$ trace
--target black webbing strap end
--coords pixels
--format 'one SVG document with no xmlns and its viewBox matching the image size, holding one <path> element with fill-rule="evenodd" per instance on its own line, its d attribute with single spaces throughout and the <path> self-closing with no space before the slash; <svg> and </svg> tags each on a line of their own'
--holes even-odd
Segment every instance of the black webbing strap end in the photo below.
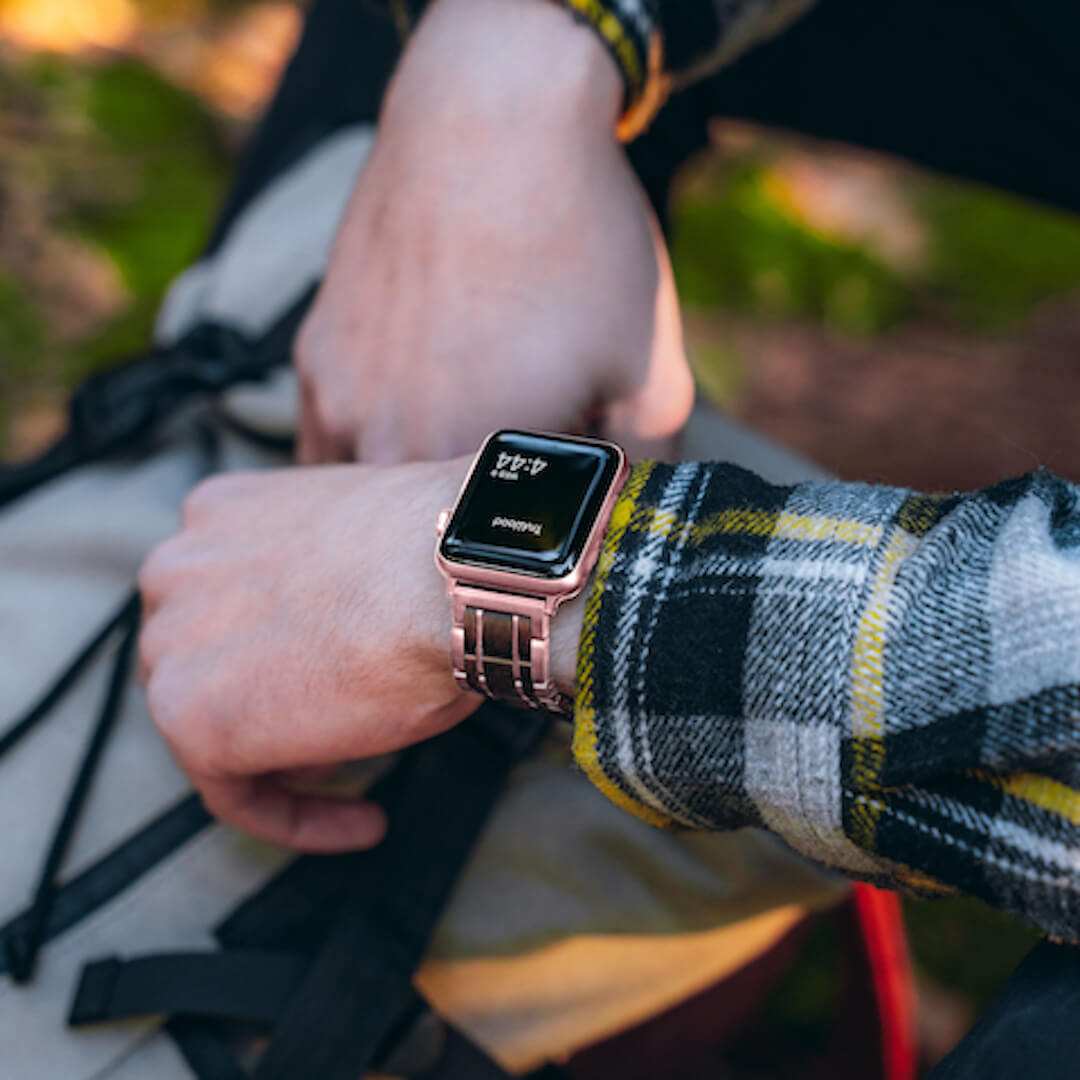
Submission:
<svg viewBox="0 0 1080 1080">
<path fill-rule="evenodd" d="M 87 964 L 83 968 L 71 1007 L 68 1020 L 69 1025 L 74 1027 L 101 1022 L 111 1017 L 111 1005 L 123 962 L 115 954 Z"/>
<path fill-rule="evenodd" d="M 87 964 L 82 973 L 70 1012 L 69 1023 L 75 1027 L 91 1023 L 159 1015 L 219 1018 L 267 1026 L 274 1024 L 294 994 L 310 963 L 308 956 L 255 950 L 220 951 L 149 954 L 125 960 L 112 956 Z"/>
<path fill-rule="evenodd" d="M 409 749 L 395 770 L 370 795 L 386 807 L 390 827 L 385 842 L 358 858 L 335 918 L 305 979 L 276 1027 L 276 1034 L 253 1073 L 253 1080 L 291 1080 L 300 1075 L 318 1076 L 322 1080 L 352 1080 L 369 1069 L 387 1047 L 387 1041 L 412 997 L 412 976 L 456 880 L 512 768 L 541 740 L 551 721 L 549 716 L 485 706 L 451 731 Z"/>
</svg>

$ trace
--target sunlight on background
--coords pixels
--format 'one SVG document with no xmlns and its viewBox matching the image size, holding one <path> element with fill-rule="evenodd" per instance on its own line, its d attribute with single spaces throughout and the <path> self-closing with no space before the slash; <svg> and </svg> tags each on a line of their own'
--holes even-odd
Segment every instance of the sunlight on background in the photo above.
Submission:
<svg viewBox="0 0 1080 1080">
<path fill-rule="evenodd" d="M 137 26 L 137 11 L 132 0 L 7 0 L 0 8 L 0 35 L 22 50 L 75 53 L 94 48 L 116 49 L 127 45 Z"/>
<path fill-rule="evenodd" d="M 91 57 L 96 53 L 128 50 L 227 114 L 245 120 L 262 105 L 274 85 L 283 61 L 295 44 L 302 23 L 298 5 L 285 1 L 253 3 L 229 15 L 215 16 L 213 6 L 194 0 L 177 0 L 141 5 L 129 0 L 0 0 L 0 39 L 24 53 L 42 52 Z"/>
</svg>

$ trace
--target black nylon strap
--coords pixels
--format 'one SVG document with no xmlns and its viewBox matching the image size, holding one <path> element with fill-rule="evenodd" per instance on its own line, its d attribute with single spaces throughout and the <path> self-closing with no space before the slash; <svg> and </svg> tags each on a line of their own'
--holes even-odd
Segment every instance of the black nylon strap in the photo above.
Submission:
<svg viewBox="0 0 1080 1080">
<path fill-rule="evenodd" d="M 196 397 L 219 394 L 234 384 L 262 379 L 274 369 L 289 363 L 294 336 L 316 290 L 312 285 L 261 339 L 250 342 L 231 327 L 200 324 L 172 347 L 155 350 L 90 376 L 76 391 L 69 404 L 69 423 L 63 435 L 36 459 L 14 465 L 0 461 L 0 509 L 20 497 L 71 470 L 136 447 L 163 422 Z"/>
<path fill-rule="evenodd" d="M 328 921 L 337 910 L 350 882 L 362 871 L 364 853 L 353 853 L 325 856 L 303 856 L 293 861 L 258 891 L 248 898 L 216 928 L 215 935 L 221 946 L 227 949 L 260 949 L 302 952 L 314 957 L 326 934 Z M 385 806 L 387 785 L 395 779 L 392 775 L 377 784 L 369 794 L 369 798 Z"/>
<path fill-rule="evenodd" d="M 101 711 L 87 741 L 40 872 L 34 896 L 22 928 L 8 933 L 4 942 L 7 969 L 16 983 L 23 984 L 31 978 L 41 946 L 47 934 L 52 909 L 58 890 L 57 876 L 97 771 L 99 762 L 120 712 L 138 634 L 140 605 L 139 596 L 135 592 L 125 609 L 128 625 L 116 655 Z"/>
<path fill-rule="evenodd" d="M 438 1062 L 432 1069 L 416 1075 L 411 1080 L 509 1080 L 510 1076 L 498 1063 L 458 1030 L 447 1025 L 443 1053 Z M 528 1075 L 524 1080 L 567 1080 L 567 1074 L 558 1068 L 547 1066 Z"/>
<path fill-rule="evenodd" d="M 42 940 L 46 941 L 70 928 L 132 884 L 147 872 L 190 840 L 209 824 L 211 820 L 197 795 L 190 795 L 160 815 L 101 859 L 60 887 L 45 925 Z M 5 943 L 10 936 L 26 934 L 30 919 L 29 912 L 24 911 L 0 928 L 0 976 L 6 972 Z"/>
<path fill-rule="evenodd" d="M 104 1022 L 137 1019 L 161 1015 L 169 1016 L 168 1032 L 176 1040 L 186 1058 L 197 1058 L 199 1080 L 236 1070 L 237 1062 L 221 1032 L 236 1022 L 268 1030 L 278 1023 L 314 961 L 311 955 L 254 950 L 150 954 L 127 960 L 112 955 L 85 965 L 69 1012 L 68 1025 L 76 1028 Z M 387 1043 L 399 1047 L 398 1035 L 407 1038 L 421 1016 L 426 1016 L 440 1034 L 445 1028 L 415 991 L 411 991 L 406 1006 L 393 1024 Z"/>
<path fill-rule="evenodd" d="M 211 1027 L 200 1021 L 185 1017 L 170 1019 L 163 1028 L 171 1038 L 197 1080 L 247 1080 L 247 1074 L 238 1064 L 225 1038 L 215 1027 Z"/>
<path fill-rule="evenodd" d="M 132 609 L 138 602 L 137 593 L 133 592 L 125 596 L 122 603 L 86 643 L 36 702 L 0 736 L 0 757 L 4 756 L 40 723 L 67 693 L 117 630 L 128 622 L 132 615 Z"/>
<path fill-rule="evenodd" d="M 370 794 L 387 808 L 391 831 L 382 845 L 370 852 L 298 859 L 233 914 L 217 931 L 225 950 L 219 953 L 148 956 L 125 962 L 110 957 L 86 967 L 70 1012 L 72 1025 L 161 1013 L 180 1019 L 184 1057 L 211 1058 L 205 1080 L 215 1080 L 231 1059 L 218 1032 L 219 1021 L 233 1019 L 280 1027 L 260 1067 L 279 1069 L 278 1077 L 317 1075 L 322 1080 L 352 1080 L 392 1048 L 423 1007 L 410 981 L 451 888 L 511 768 L 533 748 L 546 731 L 551 718 L 485 704 L 475 716 L 444 736 L 410 750 Z M 458 1045 L 464 1036 L 452 1035 L 448 1067 L 469 1054 Z M 339 912 L 327 933 L 328 913 Z"/>
<path fill-rule="evenodd" d="M 237 1021 L 272 1026 L 284 1012 L 311 962 L 308 956 L 228 949 L 217 953 L 180 953 L 143 956 L 129 961 L 110 956 L 85 967 L 70 1011 L 69 1024 L 74 1027 L 103 1022 L 166 1014 L 172 1017 L 166 1027 L 200 1080 L 239 1080 L 244 1076 L 216 1025 L 198 1021 Z M 441 1031 L 441 1048 L 436 1065 L 419 1073 L 407 1073 L 416 1080 L 508 1080 L 509 1074 L 491 1057 L 457 1029 L 434 1018 L 423 1001 L 413 992 L 406 1012 L 393 1027 L 412 1029 L 422 1014 Z M 558 1080 L 566 1074 L 548 1066 L 530 1075 L 529 1080 Z M 399 1056 L 375 1064 L 391 1069 Z"/>
<path fill-rule="evenodd" d="M 146 955 L 127 961 L 112 956 L 90 963 L 83 969 L 67 1022 L 73 1027 L 158 1014 L 238 1020 L 269 1025 L 277 1020 L 300 984 L 311 958 L 295 954 L 246 951 Z"/>
<path fill-rule="evenodd" d="M 317 957 L 254 1074 L 254 1080 L 293 1080 L 300 1076 L 317 1076 L 322 1080 L 353 1080 L 374 1062 L 387 1038 L 414 998 L 410 980 L 455 881 L 512 766 L 537 743 L 549 726 L 549 717 L 485 706 L 460 726 L 409 751 L 395 771 L 393 789 L 385 803 L 389 821 L 389 834 L 381 845 L 367 853 Z"/>
</svg>

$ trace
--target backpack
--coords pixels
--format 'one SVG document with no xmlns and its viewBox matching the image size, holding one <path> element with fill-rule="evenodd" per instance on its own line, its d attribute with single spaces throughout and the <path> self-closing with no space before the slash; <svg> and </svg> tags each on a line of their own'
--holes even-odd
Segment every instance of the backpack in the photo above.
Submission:
<svg viewBox="0 0 1080 1080">
<path fill-rule="evenodd" d="M 15 717 L 0 735 L 0 817 L 12 823 L 0 847 L 0 1042 L 13 1078 L 180 1077 L 267 1077 L 355 1077 L 376 1066 L 410 1076 L 498 1076 L 503 1068 L 527 1073 L 695 994 L 767 949 L 812 910 L 832 906 L 848 886 L 754 829 L 723 835 L 663 834 L 625 815 L 570 769 L 567 726 L 489 705 L 456 730 L 389 761 L 358 764 L 348 781 L 388 805 L 392 833 L 372 852 L 298 859 L 211 821 L 155 733 L 131 669 L 140 608 L 131 583 L 147 550 L 174 530 L 182 497 L 207 472 L 286 464 L 297 388 L 288 368 L 291 340 L 321 273 L 339 216 L 372 141 L 370 126 L 353 124 L 319 140 L 251 197 L 206 256 L 177 281 L 163 306 L 152 351 L 91 379 L 72 399 L 69 433 L 36 462 L 0 469 L 0 620 L 8 646 L 0 661 L 0 717 Z M 710 433 L 714 451 L 792 477 L 810 469 L 729 423 Z"/>
</svg>

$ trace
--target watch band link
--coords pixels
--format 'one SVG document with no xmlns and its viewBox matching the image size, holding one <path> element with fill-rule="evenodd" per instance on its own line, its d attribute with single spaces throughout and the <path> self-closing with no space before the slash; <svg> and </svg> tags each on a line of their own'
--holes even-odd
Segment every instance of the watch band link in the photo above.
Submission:
<svg viewBox="0 0 1080 1080">
<path fill-rule="evenodd" d="M 453 591 L 454 626 L 452 634 L 452 661 L 458 684 L 497 700 L 535 709 L 540 708 L 566 715 L 572 714 L 572 700 L 556 688 L 550 669 L 550 617 L 543 600 L 457 586 Z"/>
</svg>

